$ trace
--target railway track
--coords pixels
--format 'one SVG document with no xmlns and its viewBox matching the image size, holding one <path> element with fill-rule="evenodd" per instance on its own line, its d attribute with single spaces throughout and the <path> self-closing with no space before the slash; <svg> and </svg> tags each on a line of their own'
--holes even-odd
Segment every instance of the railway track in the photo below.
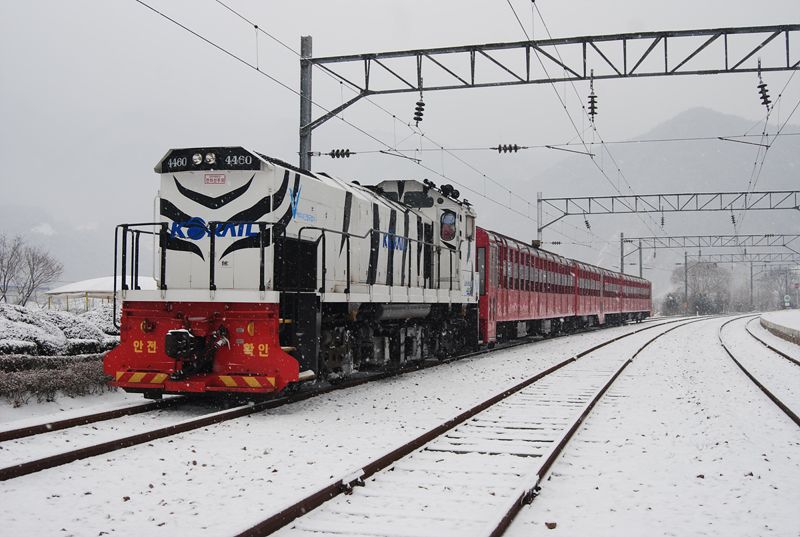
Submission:
<svg viewBox="0 0 800 537">
<path fill-rule="evenodd" d="M 181 396 L 157 401 L 151 401 L 120 408 L 77 416 L 65 419 L 48 421 L 42 423 L 0 431 L 0 442 L 3 442 L 70 428 L 109 420 L 176 406 L 183 403 L 187 400 Z"/>
<path fill-rule="evenodd" d="M 179 422 L 87 446 L 63 451 L 47 456 L 21 461 L 14 461 L 11 465 L 0 468 L 0 482 L 92 457 L 101 455 L 170 436 L 202 428 L 211 425 L 253 414 L 341 389 L 351 388 L 369 382 L 441 365 L 452 361 L 529 344 L 539 339 L 523 338 L 490 349 L 486 348 L 445 360 L 428 360 L 400 370 L 361 375 L 333 385 L 325 385 L 264 401 L 242 405 L 184 420 Z M 113 419 L 175 406 L 183 402 L 182 397 L 158 402 L 150 402 L 130 408 L 96 413 L 78 417 L 11 430 L 0 433 L 0 442 L 5 442 Z M 570 333 L 554 337 L 566 337 Z M 648 329 L 658 325 L 647 325 Z M 665 323 L 678 322 L 672 320 Z"/>
<path fill-rule="evenodd" d="M 762 338 L 758 336 L 751 330 L 750 325 L 756 319 L 753 319 L 747 323 L 745 327 L 747 332 L 756 340 L 770 350 L 776 353 L 787 360 L 800 367 L 800 360 L 795 358 L 775 347 L 770 344 Z"/>
<path fill-rule="evenodd" d="M 539 373 L 481 403 L 345 476 L 330 483 L 241 533 L 237 537 L 311 534 L 410 535 L 502 535 L 521 507 L 536 497 L 542 479 L 588 414 L 614 381 L 641 351 L 664 334 L 707 318 L 698 318 L 651 325 L 598 344 Z M 613 343 L 645 331 L 661 328 L 655 336 L 647 338 L 625 357 L 606 348 Z M 663 329 L 664 324 L 681 323 Z"/>
<path fill-rule="evenodd" d="M 795 359 L 776 349 L 758 337 L 747 327 L 748 323 L 758 317 L 753 315 L 734 318 L 722 324 L 718 331 L 718 340 L 724 351 L 747 377 L 798 426 L 800 426 L 800 417 L 794 409 L 800 408 L 800 393 L 787 391 L 787 386 L 799 386 L 799 382 L 792 382 L 793 379 L 800 381 L 800 370 L 796 370 L 796 366 L 800 365 Z M 723 331 L 726 326 L 741 319 L 749 319 L 745 323 L 745 332 L 751 336 L 759 345 L 767 348 L 773 355 L 777 355 L 786 360 L 770 364 L 777 372 L 767 370 L 755 371 L 763 366 L 749 353 L 732 351 L 730 342 L 726 343 L 723 337 Z M 787 403 L 785 399 L 792 399 L 792 403 Z M 769 378 L 768 382 L 762 379 Z"/>
</svg>

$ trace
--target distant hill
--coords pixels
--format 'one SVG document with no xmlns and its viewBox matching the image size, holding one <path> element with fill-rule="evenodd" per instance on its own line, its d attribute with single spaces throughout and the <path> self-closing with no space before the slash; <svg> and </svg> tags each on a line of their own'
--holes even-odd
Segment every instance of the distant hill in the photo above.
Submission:
<svg viewBox="0 0 800 537">
<path fill-rule="evenodd" d="M 745 191 L 760 147 L 725 140 L 650 143 L 608 144 L 609 148 L 622 172 L 637 194 L 690 192 Z M 627 236 L 666 235 L 733 234 L 734 229 L 729 212 L 710 213 L 666 213 L 663 231 L 660 227 L 660 214 L 645 218 L 651 229 L 634 216 L 596 216 L 588 218 L 593 233 L 609 243 L 593 245 L 603 254 L 565 245 L 552 248 L 556 251 L 614 268 L 619 266 L 619 232 L 624 232 Z M 588 158 L 569 156 L 557 164 L 534 174 L 533 180 L 513 185 L 512 189 L 525 194 L 529 200 L 536 200 L 536 191 L 542 191 L 545 197 L 552 197 L 617 194 L 614 189 Z M 761 133 L 763 126 L 742 118 L 703 108 L 694 108 L 680 114 L 636 138 L 640 140 L 728 136 Z M 778 139 L 769 150 L 757 184 L 756 190 L 797 189 L 800 185 L 800 136 L 787 136 Z M 800 233 L 800 213 L 792 211 L 749 212 L 742 218 L 737 214 L 737 232 L 742 233 Z M 669 288 L 669 273 L 682 258 L 683 251 L 657 252 L 656 260 L 652 260 L 652 252 L 645 252 L 645 264 L 659 267 L 644 275 L 653 279 L 660 295 Z M 623 194 L 631 194 L 609 158 L 598 145 L 593 147 L 595 158 Z M 587 240 L 583 221 L 578 217 L 568 221 L 581 230 L 557 224 L 553 227 L 581 240 Z M 545 240 L 568 240 L 556 234 L 545 231 Z M 788 124 L 784 133 L 800 132 L 800 126 Z M 778 127 L 771 124 L 767 131 L 774 134 Z M 761 141 L 759 137 L 745 139 L 756 144 Z M 632 255 L 626 261 L 637 262 L 639 257 Z M 638 272 L 638 268 L 628 267 L 627 272 Z"/>
</svg>

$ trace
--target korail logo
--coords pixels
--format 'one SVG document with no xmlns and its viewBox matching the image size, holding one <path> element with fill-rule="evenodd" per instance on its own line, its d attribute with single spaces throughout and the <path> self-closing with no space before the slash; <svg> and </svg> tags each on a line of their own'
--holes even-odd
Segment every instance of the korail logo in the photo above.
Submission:
<svg viewBox="0 0 800 537">
<path fill-rule="evenodd" d="M 291 206 L 292 216 L 292 220 L 301 220 L 312 223 L 316 221 L 316 217 L 312 214 L 304 213 L 298 211 L 299 201 L 300 203 L 301 186 L 298 186 L 297 190 L 290 188 L 289 190 Z"/>
<path fill-rule="evenodd" d="M 201 217 L 194 217 L 189 220 L 184 222 L 173 222 L 170 229 L 170 236 L 174 238 L 187 238 L 195 241 L 200 240 L 210 235 L 210 231 L 206 222 Z M 253 231 L 254 224 L 239 224 L 227 223 L 225 224 L 219 224 L 215 230 L 215 236 L 220 237 L 249 237 L 258 235 L 257 231 Z"/>
</svg>

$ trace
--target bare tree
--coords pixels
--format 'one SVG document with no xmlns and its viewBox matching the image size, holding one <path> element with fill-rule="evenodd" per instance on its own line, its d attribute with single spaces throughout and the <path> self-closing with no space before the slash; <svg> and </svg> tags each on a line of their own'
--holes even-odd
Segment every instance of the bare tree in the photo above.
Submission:
<svg viewBox="0 0 800 537">
<path fill-rule="evenodd" d="M 699 262 L 689 267 L 688 272 L 688 303 L 689 311 L 703 314 L 710 313 L 719 313 L 727 310 L 730 302 L 731 290 L 731 274 L 725 269 L 718 267 L 716 263 Z M 684 268 L 677 268 L 672 275 L 672 283 L 682 285 L 684 280 Z M 678 288 L 673 293 L 682 293 L 682 289 Z"/>
<path fill-rule="evenodd" d="M 22 253 L 22 260 L 16 277 L 17 291 L 17 304 L 25 305 L 39 288 L 55 281 L 59 278 L 63 270 L 63 265 L 47 252 L 35 246 L 25 246 Z"/>
<path fill-rule="evenodd" d="M 12 239 L 8 238 L 4 234 L 0 234 L 0 302 L 9 302 L 9 290 L 12 284 L 16 280 L 18 272 L 21 266 L 23 258 L 24 243 L 21 237 L 17 236 Z"/>
<path fill-rule="evenodd" d="M 783 296 L 787 294 L 791 295 L 788 284 L 790 280 L 789 268 L 769 268 L 758 281 L 759 295 L 761 298 L 760 305 L 762 309 L 768 309 L 781 308 L 783 305 Z"/>
</svg>

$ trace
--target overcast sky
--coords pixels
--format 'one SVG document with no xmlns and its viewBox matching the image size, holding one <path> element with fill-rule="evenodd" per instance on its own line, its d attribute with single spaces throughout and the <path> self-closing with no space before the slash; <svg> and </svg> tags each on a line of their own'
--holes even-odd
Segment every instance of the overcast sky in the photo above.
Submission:
<svg viewBox="0 0 800 537">
<path fill-rule="evenodd" d="M 208 145 L 242 145 L 296 163 L 300 98 L 132 0 L 0 2 L 0 161 L 0 205 L 35 206 L 66 226 L 52 232 L 110 228 L 117 222 L 150 219 L 157 180 L 152 167 L 169 148 Z M 227 4 L 297 50 L 301 35 L 313 35 L 315 56 L 519 40 L 525 37 L 506 0 L 279 2 L 226 0 Z M 569 142 L 576 134 L 549 85 L 426 94 L 425 135 L 448 147 L 492 146 L 501 143 L 540 144 Z M 553 36 L 800 23 L 800 2 L 793 0 L 556 1 L 539 0 L 537 4 Z M 607 140 L 632 138 L 687 109 L 703 106 L 757 122 L 765 116 L 756 94 L 754 74 L 705 77 L 677 77 L 597 82 L 595 88 L 600 97 L 599 132 Z M 258 61 L 260 68 L 294 89 L 299 87 L 299 61 L 294 54 L 261 34 L 257 48 L 255 30 L 214 0 L 173 1 L 147 0 L 153 6 L 248 61 Z M 458 154 L 480 173 L 445 154 L 425 154 L 424 164 L 478 190 L 485 174 L 502 182 L 536 181 L 536 170 L 551 166 L 566 156 L 541 151 L 516 162 L 483 152 Z M 363 101 L 344 112 L 347 119 L 390 145 L 407 137 L 416 94 L 375 98 L 399 120 Z M 402 159 L 371 154 L 340 161 L 317 157 L 312 167 L 369 183 L 392 177 L 442 179 Z M 381 149 L 379 144 L 336 119 L 314 132 L 314 150 L 345 148 L 363 151 Z M 314 97 L 325 106 L 336 106 L 350 94 L 316 71 Z M 537 38 L 545 37 L 541 19 L 533 21 L 530 1 L 511 0 L 523 24 Z M 472 195 L 486 226 L 504 217 L 502 210 Z M 564 84 L 556 86 L 582 129 L 580 102 Z M 783 117 L 800 97 L 799 76 L 786 89 Z M 535 185 L 552 196 L 574 194 L 568 184 Z M 789 73 L 771 73 L 765 78 L 775 93 L 789 80 Z M 645 178 L 631 177 L 634 188 L 651 189 Z M 746 174 L 730 185 L 730 191 L 746 187 Z M 419 146 L 420 138 L 411 136 L 404 147 Z M 612 194 L 599 180 L 596 194 Z M 588 94 L 588 84 L 580 83 L 577 91 Z"/>
</svg>

